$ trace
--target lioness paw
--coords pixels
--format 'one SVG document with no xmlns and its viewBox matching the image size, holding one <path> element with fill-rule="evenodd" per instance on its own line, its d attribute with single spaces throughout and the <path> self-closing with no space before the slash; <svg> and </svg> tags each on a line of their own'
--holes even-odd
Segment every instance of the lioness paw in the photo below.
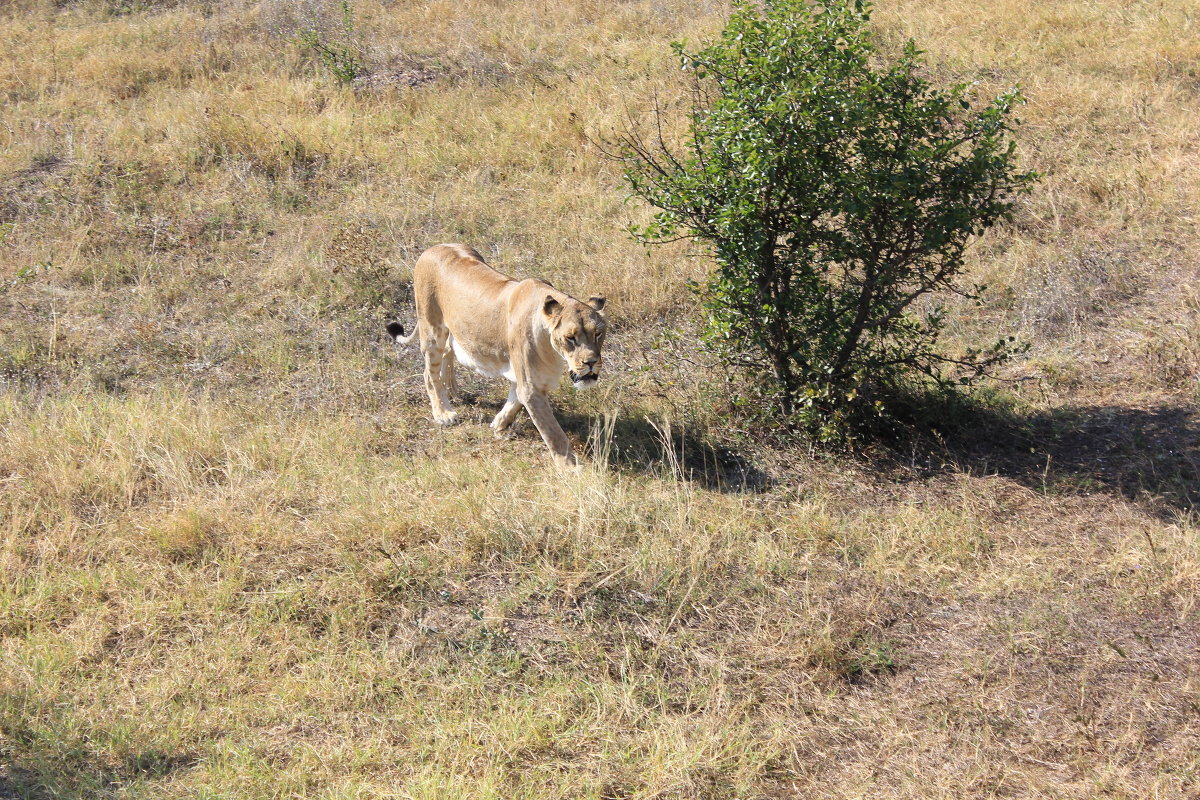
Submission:
<svg viewBox="0 0 1200 800">
<path fill-rule="evenodd" d="M 564 456 L 560 455 L 554 455 L 553 460 L 556 466 L 560 469 L 570 471 L 578 471 L 580 467 L 573 452 Z"/>
</svg>

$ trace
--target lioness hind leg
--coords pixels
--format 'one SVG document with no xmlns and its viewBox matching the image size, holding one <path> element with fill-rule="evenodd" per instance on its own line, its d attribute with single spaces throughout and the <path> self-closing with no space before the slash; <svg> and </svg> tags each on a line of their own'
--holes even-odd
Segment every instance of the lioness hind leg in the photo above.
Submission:
<svg viewBox="0 0 1200 800">
<path fill-rule="evenodd" d="M 445 380 L 445 363 L 448 351 L 451 359 L 453 356 L 446 344 L 449 330 L 443 329 L 427 331 L 429 335 L 422 337 L 425 360 L 425 381 L 433 416 L 437 423 L 444 426 L 453 424 L 457 419 L 457 414 L 452 410 Z"/>
<path fill-rule="evenodd" d="M 456 377 L 456 358 L 452 346 L 444 351 L 442 363 L 441 375 L 442 383 L 446 388 L 448 395 L 451 399 L 461 399 L 461 395 L 458 389 Z"/>
<path fill-rule="evenodd" d="M 498 413 L 491 424 L 497 438 L 504 438 L 508 433 L 509 428 L 520 412 L 523 407 L 518 398 L 516 384 L 512 382 L 506 403 Z"/>
</svg>

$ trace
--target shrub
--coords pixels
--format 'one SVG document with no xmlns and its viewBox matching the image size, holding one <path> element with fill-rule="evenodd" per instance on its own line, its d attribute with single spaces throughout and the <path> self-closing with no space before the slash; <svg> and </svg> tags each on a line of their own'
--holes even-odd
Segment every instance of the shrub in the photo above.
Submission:
<svg viewBox="0 0 1200 800">
<path fill-rule="evenodd" d="M 922 54 L 910 40 L 894 62 L 881 58 L 869 27 L 869 4 L 837 0 L 815 7 L 806 0 L 768 0 L 763 4 L 740 2 L 718 41 L 695 53 L 673 43 L 684 69 L 694 74 L 695 90 L 684 150 L 666 145 L 661 116 L 656 137 L 631 131 L 622 138 L 619 152 L 632 192 L 658 209 L 652 223 L 632 230 L 645 243 L 691 236 L 707 244 L 716 268 L 699 290 L 707 312 L 706 341 L 730 364 L 746 369 L 773 422 L 804 427 L 827 439 L 844 434 L 853 421 L 888 411 L 888 403 L 921 375 L 945 385 L 968 383 L 1011 354 L 1012 338 L 950 357 L 935 347 L 946 317 L 940 307 L 916 302 L 929 293 L 944 289 L 975 298 L 982 289 L 960 284 L 968 242 L 1008 215 L 1016 194 L 1028 188 L 1036 175 L 1015 170 L 1012 111 L 1023 100 L 1014 88 L 975 110 L 968 83 L 939 90 L 921 76 Z"/>
<path fill-rule="evenodd" d="M 365 71 L 365 64 L 354 27 L 354 12 L 349 0 L 274 0 L 264 6 L 264 17 L 268 27 L 277 35 L 294 40 L 300 47 L 308 51 L 340 84 L 349 85 Z"/>
</svg>

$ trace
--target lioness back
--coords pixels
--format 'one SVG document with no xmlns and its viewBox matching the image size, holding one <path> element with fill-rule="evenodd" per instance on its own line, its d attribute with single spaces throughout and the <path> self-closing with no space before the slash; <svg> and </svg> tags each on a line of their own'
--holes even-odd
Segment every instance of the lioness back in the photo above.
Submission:
<svg viewBox="0 0 1200 800">
<path fill-rule="evenodd" d="M 497 356 L 507 333 L 507 319 L 502 306 L 515 281 L 487 265 L 477 251 L 472 248 L 456 244 L 443 244 L 429 248 L 419 258 L 414 269 L 413 282 L 415 300 L 419 317 L 434 326 L 446 325 L 458 341 L 471 344 L 477 349 L 489 349 Z"/>
</svg>

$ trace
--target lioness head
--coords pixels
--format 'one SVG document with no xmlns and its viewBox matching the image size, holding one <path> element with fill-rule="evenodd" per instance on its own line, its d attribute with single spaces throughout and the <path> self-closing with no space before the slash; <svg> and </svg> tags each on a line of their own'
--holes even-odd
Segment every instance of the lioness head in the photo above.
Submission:
<svg viewBox="0 0 1200 800">
<path fill-rule="evenodd" d="M 597 382 L 602 361 L 601 350 L 606 330 L 606 322 L 601 312 L 605 303 L 605 297 L 593 296 L 585 303 L 569 298 L 563 303 L 548 294 L 544 302 L 543 311 L 547 318 L 552 346 L 567 363 L 571 380 L 576 389 L 590 388 Z"/>
</svg>

